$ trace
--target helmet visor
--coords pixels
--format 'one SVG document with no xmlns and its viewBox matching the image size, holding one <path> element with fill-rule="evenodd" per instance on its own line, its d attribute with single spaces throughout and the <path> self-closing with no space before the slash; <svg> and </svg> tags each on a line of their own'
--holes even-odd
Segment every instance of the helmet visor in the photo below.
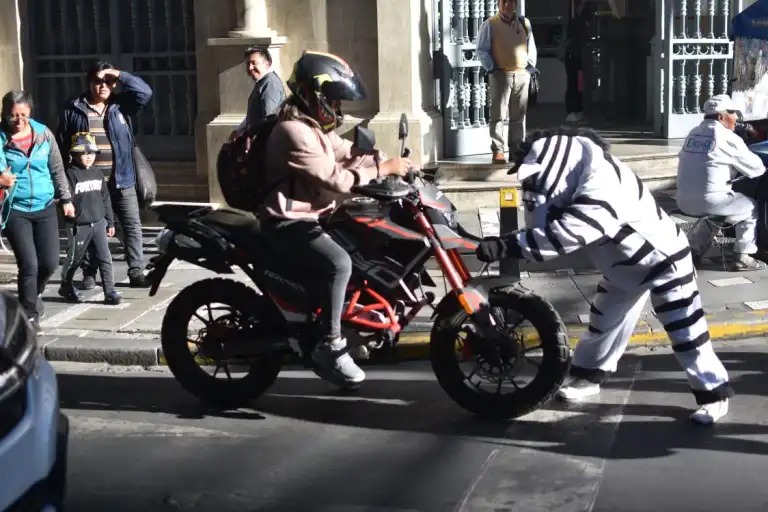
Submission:
<svg viewBox="0 0 768 512">
<path fill-rule="evenodd" d="M 367 99 L 367 92 L 359 75 L 353 74 L 341 78 L 332 82 L 327 82 L 322 85 L 322 93 L 326 99 L 331 100 L 357 101 Z"/>
</svg>

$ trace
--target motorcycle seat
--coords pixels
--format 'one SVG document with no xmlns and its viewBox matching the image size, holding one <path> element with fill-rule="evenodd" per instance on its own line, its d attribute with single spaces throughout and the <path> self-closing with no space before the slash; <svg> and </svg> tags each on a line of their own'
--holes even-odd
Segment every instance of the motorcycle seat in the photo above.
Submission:
<svg viewBox="0 0 768 512">
<path fill-rule="evenodd" d="M 261 232 L 261 225 L 258 217 L 252 214 L 232 210 L 222 209 L 218 209 L 206 214 L 201 221 L 215 228 L 221 229 L 231 233 L 235 236 L 258 236 Z"/>
</svg>

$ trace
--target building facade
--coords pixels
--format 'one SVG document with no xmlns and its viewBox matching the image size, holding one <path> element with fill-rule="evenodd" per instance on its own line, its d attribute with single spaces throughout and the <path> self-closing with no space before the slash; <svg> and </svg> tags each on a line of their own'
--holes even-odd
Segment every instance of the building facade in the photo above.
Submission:
<svg viewBox="0 0 768 512">
<path fill-rule="evenodd" d="M 158 170 L 158 180 L 174 199 L 217 200 L 220 196 L 213 171 L 217 150 L 243 117 L 251 83 L 243 70 L 243 50 L 250 44 L 269 45 L 277 57 L 276 68 L 285 80 L 293 63 L 305 48 L 335 53 L 346 59 L 363 77 L 370 93 L 367 100 L 348 105 L 349 118 L 340 131 L 346 132 L 363 120 L 376 132 L 380 146 L 391 155 L 397 152 L 397 123 L 401 113 L 407 114 L 411 127 L 409 145 L 419 162 L 490 152 L 487 124 L 487 82 L 474 53 L 477 30 L 483 19 L 497 11 L 497 0 L 57 0 L 0 0 L 0 18 L 7 29 L 0 34 L 0 85 L 3 91 L 23 87 L 36 97 L 35 116 L 54 126 L 62 101 L 84 88 L 84 71 L 93 59 L 105 59 L 146 79 L 156 92 L 152 103 L 136 121 L 137 139 Z M 728 34 L 731 17 L 752 2 L 737 0 L 589 0 L 598 4 L 598 19 L 585 52 L 591 64 L 584 69 L 586 112 L 597 126 L 630 126 L 670 138 L 681 137 L 700 117 L 700 107 L 709 95 L 727 90 L 732 49 Z M 538 46 L 541 75 L 541 105 L 529 113 L 529 125 L 561 122 L 563 115 L 565 72 L 556 52 L 571 0 L 518 0 L 519 12 L 531 20 Z"/>
</svg>

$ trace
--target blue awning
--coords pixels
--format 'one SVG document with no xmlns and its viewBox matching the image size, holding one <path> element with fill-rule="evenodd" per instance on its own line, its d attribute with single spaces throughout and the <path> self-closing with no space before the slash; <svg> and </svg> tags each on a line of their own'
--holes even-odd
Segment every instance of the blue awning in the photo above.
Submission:
<svg viewBox="0 0 768 512">
<path fill-rule="evenodd" d="M 733 18 L 731 38 L 744 38 L 768 40 L 768 0 L 759 0 Z"/>
</svg>

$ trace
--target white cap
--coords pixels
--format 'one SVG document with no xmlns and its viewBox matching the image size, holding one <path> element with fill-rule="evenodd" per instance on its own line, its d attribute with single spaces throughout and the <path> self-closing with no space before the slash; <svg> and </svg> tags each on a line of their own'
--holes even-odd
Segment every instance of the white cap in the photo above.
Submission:
<svg viewBox="0 0 768 512">
<path fill-rule="evenodd" d="M 712 97 L 705 103 L 703 109 L 704 113 L 709 115 L 713 114 L 724 113 L 738 110 L 730 97 L 726 94 L 721 94 Z"/>
</svg>

